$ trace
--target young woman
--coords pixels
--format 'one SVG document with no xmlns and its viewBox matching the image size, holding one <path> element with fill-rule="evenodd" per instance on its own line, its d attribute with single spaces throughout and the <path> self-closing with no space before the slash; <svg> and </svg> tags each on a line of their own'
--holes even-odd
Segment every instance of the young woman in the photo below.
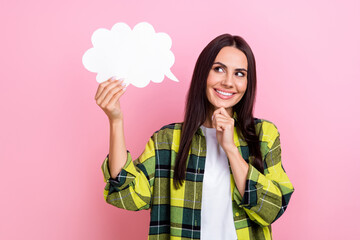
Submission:
<svg viewBox="0 0 360 240">
<path fill-rule="evenodd" d="M 282 166 L 279 133 L 275 125 L 271 122 L 253 117 L 253 108 L 256 86 L 256 70 L 254 56 L 249 46 L 241 37 L 224 34 L 211 41 L 202 52 L 197 60 L 188 94 L 184 122 L 167 125 L 153 134 L 140 157 L 134 161 L 126 150 L 123 127 L 123 115 L 120 108 L 119 100 L 125 89 L 121 82 L 111 79 L 99 85 L 95 98 L 97 103 L 108 116 L 110 123 L 110 151 L 103 163 L 102 168 L 106 182 L 104 195 L 107 202 L 123 209 L 134 210 L 151 209 L 149 239 L 214 239 L 218 240 L 237 239 L 272 239 L 271 224 L 283 214 L 286 209 L 294 189 Z"/>
</svg>

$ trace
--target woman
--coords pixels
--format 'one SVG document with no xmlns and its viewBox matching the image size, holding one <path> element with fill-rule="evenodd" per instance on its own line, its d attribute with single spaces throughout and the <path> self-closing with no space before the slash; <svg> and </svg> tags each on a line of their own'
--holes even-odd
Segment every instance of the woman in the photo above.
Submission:
<svg viewBox="0 0 360 240">
<path fill-rule="evenodd" d="M 151 209 L 149 239 L 272 239 L 271 224 L 284 213 L 294 190 L 282 166 L 279 134 L 275 125 L 268 121 L 252 117 L 256 86 L 256 70 L 254 56 L 249 46 L 241 37 L 225 34 L 216 38 L 207 45 L 197 60 L 188 94 L 184 122 L 167 125 L 154 133 L 140 157 L 133 162 L 130 155 L 126 150 L 123 129 L 123 117 L 118 100 L 126 89 L 122 83 L 111 79 L 99 85 L 95 98 L 98 104 L 108 116 L 110 123 L 110 150 L 102 166 L 106 184 L 104 195 L 107 202 L 115 206 L 130 210 Z"/>
</svg>

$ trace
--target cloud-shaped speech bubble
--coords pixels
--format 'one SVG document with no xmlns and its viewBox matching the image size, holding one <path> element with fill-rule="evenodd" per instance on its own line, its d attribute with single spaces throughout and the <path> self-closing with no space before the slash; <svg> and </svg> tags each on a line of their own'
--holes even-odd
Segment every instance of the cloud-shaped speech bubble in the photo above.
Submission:
<svg viewBox="0 0 360 240">
<path fill-rule="evenodd" d="M 88 71 L 93 72 L 97 72 L 96 80 L 100 83 L 115 75 L 118 78 L 124 78 L 126 83 L 141 88 L 147 86 L 152 81 L 158 83 L 162 82 L 165 76 L 174 81 L 178 81 L 170 70 L 175 61 L 174 55 L 170 50 L 172 43 L 171 38 L 165 33 L 156 33 L 152 25 L 145 22 L 136 25 L 132 30 L 126 23 L 116 23 L 110 30 L 102 28 L 96 30 L 93 34 L 91 39 L 93 47 L 85 52 L 82 59 L 83 64 Z"/>
</svg>

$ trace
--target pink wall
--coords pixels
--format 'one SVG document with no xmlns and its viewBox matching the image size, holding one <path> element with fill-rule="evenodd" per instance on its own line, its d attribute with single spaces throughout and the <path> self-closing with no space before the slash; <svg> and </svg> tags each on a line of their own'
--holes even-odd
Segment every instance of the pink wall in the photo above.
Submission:
<svg viewBox="0 0 360 240">
<path fill-rule="evenodd" d="M 68 1 L 3 1 L 0 5 L 1 36 L 0 41 L 1 104 L 0 164 L 1 190 L 0 239 L 145 239 L 148 231 L 149 212 L 129 212 L 107 205 L 103 199 L 103 183 L 100 165 L 108 150 L 108 124 L 106 116 L 95 103 L 94 97 L 97 86 L 94 74 L 85 70 L 81 61 L 82 55 L 91 45 L 90 38 L 93 31 L 101 27 L 110 28 L 115 22 L 127 22 L 132 28 L 137 22 L 148 21 L 159 31 L 167 32 L 173 39 L 173 51 L 177 59 L 171 71 L 181 80 L 177 83 L 167 79 L 161 84 L 152 83 L 144 89 L 129 87 L 121 102 L 126 118 L 126 136 L 128 148 L 135 156 L 139 155 L 151 134 L 165 124 L 182 120 L 185 97 L 196 58 L 206 43 L 219 34 L 227 32 L 243 36 L 251 45 L 257 59 L 259 85 L 255 116 L 272 120 L 281 131 L 284 166 L 296 189 L 287 212 L 274 225 L 274 239 L 354 239 L 359 211 L 357 183 L 359 164 L 356 141 L 360 132 L 357 120 L 360 116 L 359 106 L 360 70 L 359 1 L 309 1 L 209 1 L 172 0 L 150 1 Z"/>
</svg>

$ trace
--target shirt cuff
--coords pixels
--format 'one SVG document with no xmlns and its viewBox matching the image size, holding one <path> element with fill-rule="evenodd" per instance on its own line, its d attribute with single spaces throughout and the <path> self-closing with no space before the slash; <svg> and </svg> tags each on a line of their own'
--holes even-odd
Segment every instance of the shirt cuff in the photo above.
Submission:
<svg viewBox="0 0 360 240">
<path fill-rule="evenodd" d="M 236 186 L 234 189 L 234 199 L 237 204 L 241 207 L 245 207 L 249 209 L 252 207 L 257 205 L 257 190 L 256 186 L 258 178 L 260 173 L 253 165 L 249 164 L 249 168 L 246 179 L 246 184 L 244 194 L 242 197 Z"/>
<path fill-rule="evenodd" d="M 134 165 L 130 154 L 128 150 L 127 153 L 127 159 L 125 165 L 115 179 L 111 177 L 109 166 L 109 154 L 107 154 L 107 155 L 103 162 L 101 166 L 104 178 L 104 181 L 112 184 L 118 187 L 124 184 L 127 181 L 122 181 L 123 178 L 124 180 L 127 176 L 128 177 L 132 178 L 132 175 L 134 178 L 136 174 L 136 170 Z"/>
</svg>

